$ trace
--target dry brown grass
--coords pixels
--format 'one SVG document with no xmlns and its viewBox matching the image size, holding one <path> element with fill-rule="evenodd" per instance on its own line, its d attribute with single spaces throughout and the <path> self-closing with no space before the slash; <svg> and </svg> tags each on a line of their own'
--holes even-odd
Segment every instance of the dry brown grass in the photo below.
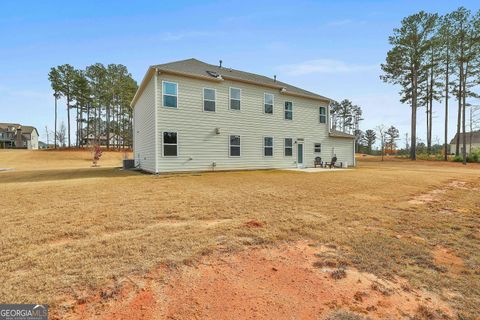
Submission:
<svg viewBox="0 0 480 320">
<path fill-rule="evenodd" d="M 133 274 L 144 274 L 163 264 L 173 266 L 191 261 L 220 247 L 224 250 L 238 250 L 247 245 L 269 243 L 287 240 L 309 239 L 340 248 L 343 257 L 354 267 L 384 277 L 400 276 L 409 279 L 413 286 L 428 288 L 451 302 L 464 317 L 480 315 L 480 222 L 478 209 L 480 205 L 479 188 L 480 166 L 433 162 L 413 162 L 398 160 L 381 162 L 371 159 L 360 162 L 358 169 L 342 172 L 305 173 L 281 171 L 229 172 L 155 176 L 109 168 L 101 161 L 102 168 L 91 168 L 84 155 L 65 153 L 65 159 L 58 151 L 53 157 L 58 164 L 45 166 L 49 153 L 21 151 L 2 152 L 0 156 L 0 167 L 16 167 L 18 171 L 0 173 L 0 193 L 3 199 L 0 209 L 0 301 L 20 303 L 46 302 L 60 308 L 66 296 L 78 296 L 80 292 L 96 292 L 115 279 Z M 464 267 L 460 273 L 435 264 L 434 250 L 440 247 L 462 259 Z M 441 189 L 446 191 L 436 194 L 436 202 L 409 203 L 417 195 Z M 12 152 L 23 152 L 29 156 L 16 166 Z M 104 156 L 116 164 L 123 155 L 117 154 Z M 37 155 L 43 160 L 44 166 L 37 163 Z M 260 227 L 248 227 L 251 221 Z M 464 184 L 450 184 L 461 180 Z"/>
<path fill-rule="evenodd" d="M 54 150 L 26 150 L 0 149 L 0 168 L 14 169 L 16 171 L 22 171 L 60 169 L 85 168 L 91 167 L 93 155 L 90 149 L 70 151 Z M 101 167 L 121 167 L 121 161 L 125 154 L 131 155 L 131 153 L 108 151 L 110 152 L 104 152 L 99 163 Z"/>
</svg>

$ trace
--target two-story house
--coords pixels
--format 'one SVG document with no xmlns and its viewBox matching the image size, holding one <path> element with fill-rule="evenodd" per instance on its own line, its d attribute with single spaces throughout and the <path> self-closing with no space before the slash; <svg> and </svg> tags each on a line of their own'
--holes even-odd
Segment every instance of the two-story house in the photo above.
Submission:
<svg viewBox="0 0 480 320">
<path fill-rule="evenodd" d="M 277 168 L 312 167 L 316 157 L 321 157 L 323 161 L 329 161 L 335 155 L 340 163 L 354 165 L 354 139 L 352 135 L 330 130 L 329 120 L 329 98 L 295 87 L 272 78 L 205 63 L 195 59 L 189 59 L 170 63 L 152 66 L 148 70 L 131 104 L 134 109 L 134 156 L 136 165 L 143 170 L 155 173 L 166 172 Z"/>
<path fill-rule="evenodd" d="M 10 148 L 31 149 L 35 150 L 39 148 L 39 142 L 38 140 L 39 136 L 38 132 L 36 128 L 31 126 L 23 126 L 19 124 L 13 123 L 0 123 L 0 148 Z"/>
</svg>

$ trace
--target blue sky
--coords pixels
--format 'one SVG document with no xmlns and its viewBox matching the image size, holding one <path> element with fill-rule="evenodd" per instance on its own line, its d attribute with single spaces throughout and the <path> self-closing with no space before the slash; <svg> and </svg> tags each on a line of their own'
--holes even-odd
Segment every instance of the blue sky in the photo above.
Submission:
<svg viewBox="0 0 480 320">
<path fill-rule="evenodd" d="M 95 62 L 125 64 L 139 83 L 149 65 L 194 57 L 215 65 L 221 58 L 225 66 L 270 76 L 276 74 L 278 79 L 335 99 L 348 98 L 363 108 L 365 120 L 361 129 L 373 128 L 380 123 L 398 126 L 403 137 L 409 129 L 410 108 L 399 103 L 398 88 L 379 81 L 380 67 L 389 48 L 387 38 L 403 17 L 421 10 L 444 13 L 463 6 L 475 11 L 480 8 L 479 1 L 273 1 L 74 1 L 1 1 L 0 9 L 0 122 L 15 122 L 36 126 L 44 139 L 45 126 L 53 128 L 53 98 L 47 75 L 51 66 L 69 63 L 80 69 Z M 443 106 L 437 103 L 434 107 L 434 143 L 437 137 L 442 141 Z M 419 111 L 419 138 L 425 140 L 424 110 Z M 66 120 L 65 103 L 61 102 L 60 120 Z M 455 133 L 452 124 L 449 137 Z"/>
</svg>

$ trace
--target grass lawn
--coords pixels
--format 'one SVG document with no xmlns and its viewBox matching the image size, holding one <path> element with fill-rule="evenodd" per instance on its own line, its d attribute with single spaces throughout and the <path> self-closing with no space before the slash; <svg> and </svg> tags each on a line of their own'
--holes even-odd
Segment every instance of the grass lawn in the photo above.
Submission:
<svg viewBox="0 0 480 320">
<path fill-rule="evenodd" d="M 314 173 L 269 170 L 215 173 L 199 173 L 155 176 L 136 172 L 125 172 L 111 166 L 120 164 L 123 153 L 106 153 L 98 168 L 90 168 L 89 153 L 80 152 L 28 151 L 0 151 L 0 168 L 16 168 L 12 171 L 0 172 L 0 193 L 2 197 L 0 209 L 0 301 L 12 303 L 50 303 L 53 310 L 60 309 L 67 296 L 76 296 L 78 292 L 95 292 L 119 277 L 147 274 L 162 265 L 172 267 L 195 263 L 200 258 L 218 251 L 218 239 L 222 238 L 222 251 L 237 252 L 255 245 L 271 245 L 289 241 L 306 240 L 337 246 L 349 267 L 383 278 L 405 277 L 413 287 L 429 290 L 448 302 L 457 314 L 472 319 L 480 314 L 480 165 L 451 163 L 399 160 L 380 161 L 376 158 L 362 159 L 355 170 Z M 245 228 L 252 223 L 262 227 Z"/>
</svg>

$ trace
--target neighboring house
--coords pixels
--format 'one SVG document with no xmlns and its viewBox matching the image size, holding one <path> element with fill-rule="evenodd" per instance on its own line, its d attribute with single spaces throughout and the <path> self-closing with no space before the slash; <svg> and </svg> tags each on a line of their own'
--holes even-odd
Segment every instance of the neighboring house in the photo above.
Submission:
<svg viewBox="0 0 480 320">
<path fill-rule="evenodd" d="M 330 99 L 267 77 L 208 64 L 195 59 L 189 59 L 170 63 L 152 66 L 148 70 L 131 104 L 134 109 L 134 156 L 136 165 L 143 170 L 155 173 L 179 171 L 312 167 L 315 157 L 321 157 L 323 161 L 330 161 L 334 154 L 342 164 L 354 165 L 354 135 L 329 130 L 329 109 Z"/>
<path fill-rule="evenodd" d="M 480 149 L 480 131 L 475 131 L 471 132 L 467 132 L 465 133 L 466 137 L 466 153 L 469 154 L 471 149 L 473 151 Z M 457 133 L 454 138 L 450 141 L 450 152 L 451 154 L 455 153 L 457 141 Z M 460 154 L 464 153 L 463 152 L 463 138 L 464 134 L 460 132 Z"/>
<path fill-rule="evenodd" d="M 35 150 L 39 148 L 39 144 L 38 140 L 39 136 L 36 128 L 31 126 L 24 126 L 19 124 L 11 123 L 0 123 L 0 148 L 12 148 L 31 149 Z"/>
<path fill-rule="evenodd" d="M 106 146 L 107 138 L 105 134 L 99 135 L 98 137 L 93 134 L 87 134 L 89 135 L 83 137 L 82 140 L 82 144 L 85 145 L 93 145 L 98 144 L 101 146 Z M 119 145 L 117 146 L 122 146 L 123 144 L 123 139 L 124 138 L 119 135 L 112 133 L 110 134 L 109 141 L 110 139 L 109 145 L 112 147 Z"/>
</svg>

